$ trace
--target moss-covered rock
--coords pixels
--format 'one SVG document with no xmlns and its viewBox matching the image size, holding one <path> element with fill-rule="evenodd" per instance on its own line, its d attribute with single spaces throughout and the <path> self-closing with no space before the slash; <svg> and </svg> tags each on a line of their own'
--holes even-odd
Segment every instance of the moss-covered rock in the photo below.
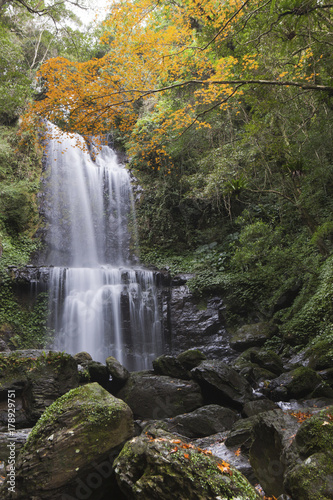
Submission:
<svg viewBox="0 0 333 500">
<path fill-rule="evenodd" d="M 315 453 L 330 451 L 333 453 L 333 406 L 331 406 L 322 410 L 317 414 L 313 415 L 304 421 L 296 434 L 295 441 L 298 451 L 302 459 L 304 459 Z"/>
<path fill-rule="evenodd" d="M 259 351 L 252 351 L 250 354 L 250 360 L 254 363 L 258 364 L 262 368 L 271 372 L 277 375 L 283 374 L 283 364 L 280 356 L 271 350 L 265 350 L 263 349 Z"/>
<path fill-rule="evenodd" d="M 199 349 L 189 349 L 177 355 L 177 360 L 186 368 L 184 369 L 190 370 L 198 365 L 207 358 L 206 357 Z"/>
<path fill-rule="evenodd" d="M 182 442 L 171 435 L 160 431 L 160 436 L 142 435 L 133 439 L 126 444 L 115 462 L 115 473 L 119 486 L 128 498 L 142 500 L 153 499 L 168 500 L 172 499 L 179 500 L 206 500 L 219 498 L 221 500 L 258 500 L 259 496 L 255 490 L 241 473 L 222 460 L 201 449 Z"/>
<path fill-rule="evenodd" d="M 268 393 L 273 400 L 277 401 L 281 400 L 296 399 L 311 395 L 317 386 L 319 386 L 323 381 L 318 373 L 308 367 L 304 367 L 302 366 L 280 376 L 271 382 L 268 388 Z"/>
<path fill-rule="evenodd" d="M 286 475 L 285 482 L 285 488 L 292 497 L 293 499 L 310 500 L 331 500 L 333 497 L 333 452 L 322 452 L 313 454 L 302 463 L 297 465 Z"/>
<path fill-rule="evenodd" d="M 240 351 L 253 347 L 263 345 L 272 335 L 274 331 L 273 327 L 268 323 L 255 323 L 242 326 L 232 333 L 230 337 L 230 344 L 233 349 Z"/>
<path fill-rule="evenodd" d="M 44 413 L 32 431 L 26 443 L 17 460 L 16 481 L 17 498 L 24 500 L 28 498 L 57 499 L 61 498 L 61 493 L 75 496 L 75 492 L 84 484 L 94 490 L 94 494 L 88 497 L 93 499 L 102 488 L 106 487 L 108 482 L 103 479 L 111 479 L 111 463 L 114 457 L 114 452 L 125 441 L 133 436 L 133 422 L 131 410 L 124 402 L 115 398 L 95 382 L 72 390 L 54 402 Z M 87 481 L 88 474 L 98 475 L 98 488 L 94 489 Z M 8 489 L 5 483 L 2 498 L 8 498 Z M 107 477 L 103 477 L 102 471 L 109 471 Z M 95 484 L 92 475 L 91 484 Z"/>
<path fill-rule="evenodd" d="M 162 355 L 153 361 L 154 372 L 159 375 L 164 375 L 172 377 L 181 378 L 179 379 L 190 380 L 191 376 L 188 370 L 184 368 L 183 364 L 179 361 L 176 357 L 167 355 Z"/>
</svg>

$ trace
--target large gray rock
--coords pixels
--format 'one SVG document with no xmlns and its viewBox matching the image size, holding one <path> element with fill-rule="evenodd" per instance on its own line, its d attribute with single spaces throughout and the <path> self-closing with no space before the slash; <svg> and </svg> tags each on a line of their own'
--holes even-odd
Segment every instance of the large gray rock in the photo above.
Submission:
<svg viewBox="0 0 333 500">
<path fill-rule="evenodd" d="M 26 500 L 32 498 L 36 500 L 58 500 L 64 498 L 80 498 L 99 499 L 104 492 L 114 487 L 112 472 L 112 462 L 124 442 L 133 436 L 133 421 L 131 409 L 122 401 L 115 398 L 95 382 L 72 390 L 53 403 L 45 412 L 32 431 L 24 448 L 18 457 L 16 471 L 16 500 Z M 3 499 L 11 498 L 8 488 L 9 483 L 5 483 L 0 494 Z"/>
<path fill-rule="evenodd" d="M 225 408 L 218 405 L 206 405 L 192 412 L 177 416 L 167 421 L 168 425 L 172 428 L 172 431 L 191 438 L 198 438 L 207 436 L 231 429 L 232 426 L 238 417 L 236 412 L 228 408 Z"/>
<path fill-rule="evenodd" d="M 115 358 L 110 355 L 106 360 L 106 365 L 109 376 L 109 388 L 112 393 L 118 390 L 125 385 L 130 375 L 129 371 Z"/>
<path fill-rule="evenodd" d="M 207 402 L 219 404 L 222 406 L 229 406 L 240 410 L 246 402 L 254 399 L 252 389 L 249 383 L 231 367 L 220 361 L 212 360 L 214 361 L 204 361 L 191 371 L 193 377 L 201 386 Z"/>
<path fill-rule="evenodd" d="M 173 417 L 177 415 L 195 410 L 203 404 L 203 399 L 199 385 L 193 381 L 186 381 L 165 376 L 159 376 L 153 375 L 149 372 L 133 372 L 130 376 L 126 384 L 116 395 L 127 403 L 131 408 L 136 418 L 147 419 L 159 419 Z"/>
<path fill-rule="evenodd" d="M 172 499 L 179 500 L 217 500 L 237 499 L 242 500 L 259 500 L 259 496 L 255 490 L 241 473 L 224 462 L 201 449 L 187 444 L 167 433 L 161 432 L 158 436 L 142 435 L 133 439 L 127 443 L 115 461 L 115 473 L 119 486 L 128 499 L 135 500 L 144 500 L 153 499 L 168 500 Z"/>
<path fill-rule="evenodd" d="M 279 408 L 276 403 L 270 400 L 266 399 L 260 399 L 262 400 L 251 401 L 245 404 L 243 408 L 242 414 L 246 417 L 250 417 L 264 412 Z"/>
<path fill-rule="evenodd" d="M 68 354 L 58 352 L 35 350 L 22 350 L 8 353 L 0 353 L 0 425 L 6 426 L 8 414 L 7 409 L 7 402 L 8 390 L 15 390 L 16 414 L 16 426 L 22 428 L 34 425 L 45 409 L 59 397 L 78 385 L 79 380 L 76 361 Z"/>
<path fill-rule="evenodd" d="M 260 483 L 267 495 L 278 497 L 280 495 L 286 493 L 284 486 L 284 477 L 289 465 L 298 460 L 298 455 L 293 446 L 292 443 L 300 424 L 295 417 L 279 409 L 259 414 L 255 417 L 256 421 L 251 431 L 250 463 Z"/>
</svg>

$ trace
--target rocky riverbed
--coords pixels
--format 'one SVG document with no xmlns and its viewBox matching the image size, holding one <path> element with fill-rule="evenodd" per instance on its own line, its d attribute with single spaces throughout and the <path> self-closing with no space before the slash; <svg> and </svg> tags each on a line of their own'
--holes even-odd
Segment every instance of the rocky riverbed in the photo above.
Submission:
<svg viewBox="0 0 333 500">
<path fill-rule="evenodd" d="M 242 499 L 277 498 L 281 500 L 327 500 L 333 498 L 333 366 L 321 366 L 309 351 L 287 360 L 260 346 L 267 333 L 250 325 L 238 332 L 231 341 L 240 352 L 230 364 L 217 359 L 209 359 L 199 350 L 191 349 L 176 356 L 164 355 L 154 361 L 152 370 L 129 373 L 116 359 L 109 357 L 104 364 L 94 361 L 88 353 L 79 353 L 74 356 L 57 352 L 31 351 L 0 352 L 0 453 L 2 484 L 0 492 L 3 499 L 34 500 L 90 499 L 94 500 L 119 499 Z M 15 392 L 15 429 L 13 435 L 8 416 L 8 391 Z M 10 461 L 8 444 L 15 442 L 15 477 Z M 11 488 L 13 476 L 15 487 Z"/>
</svg>

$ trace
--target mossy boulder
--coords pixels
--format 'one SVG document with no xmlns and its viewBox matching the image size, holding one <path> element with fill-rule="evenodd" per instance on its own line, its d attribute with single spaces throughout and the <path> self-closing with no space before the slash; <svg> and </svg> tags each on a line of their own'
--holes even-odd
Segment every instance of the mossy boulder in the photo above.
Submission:
<svg viewBox="0 0 333 500">
<path fill-rule="evenodd" d="M 124 387 L 116 393 L 117 397 L 121 398 L 130 406 L 136 418 L 147 419 L 159 419 L 173 417 L 177 415 L 192 411 L 203 405 L 203 399 L 199 385 L 193 381 L 185 381 L 180 379 L 163 376 L 157 376 L 148 371 L 131 373 L 129 378 Z"/>
<path fill-rule="evenodd" d="M 287 492 L 291 494 L 293 499 L 310 500 L 331 500 L 333 497 L 333 453 L 331 452 L 314 453 L 302 463 L 295 466 L 286 476 L 284 485 Z"/>
<path fill-rule="evenodd" d="M 207 358 L 206 357 L 199 349 L 189 349 L 177 355 L 177 360 L 186 368 L 184 369 L 190 370 L 198 365 Z"/>
<path fill-rule="evenodd" d="M 236 412 L 228 408 L 225 408 L 218 405 L 207 405 L 191 412 L 177 416 L 167 421 L 168 425 L 172 428 L 172 431 L 191 438 L 198 438 L 207 436 L 231 429 L 232 426 L 238 417 Z"/>
<path fill-rule="evenodd" d="M 128 499 L 139 500 L 155 499 L 166 500 L 174 499 L 179 500 L 212 500 L 218 498 L 222 500 L 259 500 L 259 495 L 242 474 L 222 460 L 201 449 L 183 442 L 170 434 L 160 431 L 159 435 L 142 435 L 127 442 L 120 454 L 115 461 L 115 474 L 120 488 Z"/>
<path fill-rule="evenodd" d="M 276 374 L 258 363 L 253 361 L 255 355 L 260 355 L 260 349 L 256 347 L 248 349 L 238 356 L 234 361 L 232 365 L 238 373 L 242 376 L 251 384 L 256 384 L 263 381 L 270 380 L 276 378 Z"/>
<path fill-rule="evenodd" d="M 302 366 L 283 374 L 275 379 L 269 384 L 268 391 L 269 397 L 275 401 L 294 399 L 299 399 L 311 395 L 316 387 L 324 382 L 318 373 L 308 367 L 304 367 Z"/>
<path fill-rule="evenodd" d="M 64 353 L 51 351 L 47 352 L 39 350 L 23 350 L 17 351 L 0 353 L 0 401 L 7 401 L 8 390 L 16 390 L 16 427 L 30 427 L 35 424 L 45 409 L 59 397 L 78 385 L 79 379 L 76 362 L 71 355 Z M 0 425 L 7 425 L 7 411 L 0 411 Z"/>
<path fill-rule="evenodd" d="M 225 363 L 215 360 L 204 361 L 195 368 L 191 370 L 192 377 L 199 383 L 202 388 L 206 403 L 218 404 L 222 406 L 226 406 L 237 409 L 241 409 L 246 402 L 254 399 L 252 389 L 249 383 L 234 369 Z"/>
<path fill-rule="evenodd" d="M 295 442 L 298 451 L 302 459 L 304 459 L 315 453 L 320 452 L 331 451 L 333 454 L 333 406 L 330 406 L 313 415 L 302 423 L 295 437 Z"/>
<path fill-rule="evenodd" d="M 154 372 L 159 375 L 164 375 L 172 377 L 180 378 L 181 379 L 188 380 L 192 377 L 189 372 L 176 357 L 167 355 L 162 355 L 153 361 Z"/>
<path fill-rule="evenodd" d="M 91 355 L 85 351 L 80 351 L 82 352 L 77 353 L 74 355 L 73 356 L 78 365 L 84 366 L 86 365 L 88 361 L 92 361 L 93 360 Z"/>
<path fill-rule="evenodd" d="M 306 356 L 308 360 L 310 367 L 316 370 L 326 369 L 329 368 L 333 368 L 333 354 L 332 339 L 332 335 L 326 336 L 320 335 L 314 339 L 311 343 L 310 347 L 306 351 Z"/>
<path fill-rule="evenodd" d="M 272 335 L 274 331 L 272 327 L 269 323 L 259 322 L 261 323 L 256 323 L 244 325 L 237 329 L 235 332 L 231 333 L 229 342 L 232 348 L 238 351 L 243 351 L 249 348 L 263 345 Z"/>
<path fill-rule="evenodd" d="M 38 498 L 45 500 L 62 498 L 62 494 L 71 495 L 75 498 L 81 487 L 91 488 L 93 494 L 88 497 L 92 499 L 98 498 L 102 488 L 109 487 L 108 483 L 112 478 L 111 472 L 113 459 L 124 442 L 133 436 L 133 421 L 131 409 L 122 401 L 111 395 L 95 382 L 72 390 L 54 402 L 44 413 L 30 434 L 26 444 L 18 457 L 16 472 L 16 483 L 17 499 Z M 8 498 L 8 489 L 5 483 L 1 498 Z M 98 483 L 99 487 L 93 488 Z"/>
<path fill-rule="evenodd" d="M 275 351 L 269 350 L 261 350 L 259 351 L 252 351 L 250 354 L 250 360 L 258 365 L 262 368 L 271 372 L 277 375 L 282 374 L 284 370 L 282 361 L 279 355 L 274 352 Z"/>
</svg>

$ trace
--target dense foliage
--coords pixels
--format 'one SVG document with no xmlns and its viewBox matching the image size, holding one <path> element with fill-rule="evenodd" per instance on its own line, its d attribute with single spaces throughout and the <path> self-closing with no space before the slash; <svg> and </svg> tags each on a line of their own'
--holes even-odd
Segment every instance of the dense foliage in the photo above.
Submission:
<svg viewBox="0 0 333 500">
<path fill-rule="evenodd" d="M 29 51 L 16 31 L 10 28 L 14 16 L 2 16 L 1 36 L 12 55 L 3 62 L 6 93 L 14 89 L 1 106 L 2 124 L 12 123 L 34 93 L 35 100 L 23 122 L 27 135 L 37 115 L 56 121 L 62 128 L 87 134 L 113 131 L 115 142 L 128 153 L 130 167 L 144 189 L 136 203 L 142 261 L 162 267 L 167 265 L 173 273 L 184 271 L 195 273 L 189 285 L 198 298 L 218 293 L 226 298 L 229 327 L 247 321 L 270 320 L 279 326 L 281 339 L 297 346 L 319 341 L 319 347 L 326 335 L 332 335 L 331 285 L 333 157 L 332 124 L 333 102 L 332 65 L 332 5 L 313 0 L 274 1 L 232 0 L 225 2 L 184 0 L 180 1 L 123 0 L 112 3 L 105 24 L 93 33 L 64 30 L 55 35 L 49 26 L 25 38 L 39 40 Z M 36 211 L 16 211 L 27 198 L 25 182 L 32 186 L 26 176 L 11 193 L 9 185 L 4 190 L 5 215 L 1 216 L 1 230 L 16 240 L 23 232 L 30 237 L 34 233 Z M 4 160 L 0 167 L 14 173 L 13 166 Z M 37 84 L 31 85 L 34 72 L 38 67 Z M 101 36 L 99 46 L 96 41 L 97 32 Z"/>
</svg>

